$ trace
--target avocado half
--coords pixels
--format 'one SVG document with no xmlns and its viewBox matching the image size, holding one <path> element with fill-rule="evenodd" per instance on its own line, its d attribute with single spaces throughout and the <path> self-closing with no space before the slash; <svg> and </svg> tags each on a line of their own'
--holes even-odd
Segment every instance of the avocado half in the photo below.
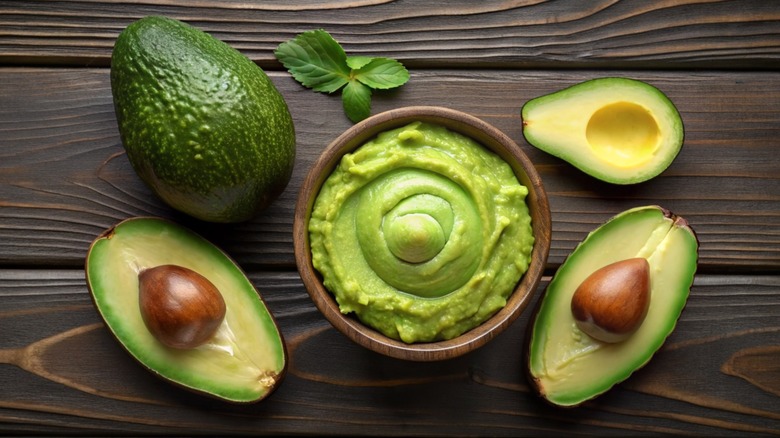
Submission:
<svg viewBox="0 0 780 438">
<path fill-rule="evenodd" d="M 594 79 L 577 84 L 559 91 L 530 100 L 522 107 L 523 133 L 527 141 L 537 148 L 564 160 L 595 178 L 614 184 L 633 184 L 648 180 L 662 173 L 672 162 L 678 154 L 683 144 L 684 130 L 682 119 L 674 104 L 663 92 L 647 83 L 632 79 L 615 77 Z"/>
<path fill-rule="evenodd" d="M 255 288 L 239 267 L 222 251 L 204 238 L 177 224 L 161 218 L 140 217 L 125 220 L 102 233 L 91 245 L 85 262 L 86 280 L 95 305 L 106 326 L 128 353 L 151 372 L 168 381 L 195 392 L 236 403 L 257 402 L 270 394 L 282 380 L 286 370 L 287 354 L 283 339 L 273 317 Z M 210 280 L 220 292 L 225 302 L 225 317 L 211 339 L 197 347 L 185 349 L 167 347 L 153 336 L 145 324 L 139 306 L 139 273 L 144 269 L 171 264 L 191 269 Z"/>
<path fill-rule="evenodd" d="M 568 407 L 578 405 L 605 392 L 646 364 L 673 331 L 686 303 L 697 267 L 698 255 L 698 241 L 695 233 L 686 220 L 659 206 L 644 206 L 630 209 L 615 216 L 589 234 L 566 259 L 552 279 L 538 305 L 529 329 L 527 372 L 532 386 L 540 396 L 553 405 Z M 571 303 L 575 291 L 593 272 L 612 263 L 638 257 L 645 258 L 649 264 L 650 298 L 646 316 L 637 330 L 627 339 L 620 342 L 608 343 L 594 339 L 580 330 L 572 314 Z"/>
</svg>

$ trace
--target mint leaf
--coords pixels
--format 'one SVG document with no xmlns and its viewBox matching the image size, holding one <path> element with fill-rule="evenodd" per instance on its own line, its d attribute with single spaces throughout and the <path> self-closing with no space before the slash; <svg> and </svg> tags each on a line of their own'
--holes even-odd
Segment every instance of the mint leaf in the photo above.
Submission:
<svg viewBox="0 0 780 438">
<path fill-rule="evenodd" d="M 331 93 L 341 88 L 348 82 L 351 71 L 347 64 L 346 54 L 341 46 L 325 31 L 320 29 L 302 33 L 293 39 L 278 46 L 274 53 L 277 58 L 293 76 L 301 84 L 316 91 Z"/>
<path fill-rule="evenodd" d="M 353 71 L 353 77 L 369 87 L 376 89 L 388 89 L 397 87 L 402 85 L 408 81 L 410 76 L 405 67 L 399 62 L 395 60 L 386 58 L 373 58 L 370 62 L 360 67 L 357 71 Z"/>
<path fill-rule="evenodd" d="M 286 42 L 280 44 L 274 52 L 276 57 L 299 83 L 318 92 L 332 93 L 343 88 L 342 102 L 345 113 L 350 120 L 356 123 L 370 116 L 372 89 L 388 89 L 400 86 L 407 82 L 410 77 L 409 73 L 401 63 L 393 59 L 362 56 L 348 56 L 338 42 L 326 31 L 320 29 L 305 32 Z"/>
<path fill-rule="evenodd" d="M 357 81 L 354 80 L 349 82 L 343 91 L 342 98 L 343 107 L 348 118 L 352 121 L 356 123 L 366 118 L 370 115 L 370 110 L 371 106 L 370 102 L 372 93 L 369 87 Z"/>
<path fill-rule="evenodd" d="M 363 56 L 348 56 L 346 61 L 348 66 L 353 70 L 357 70 L 371 62 L 375 58 Z"/>
</svg>

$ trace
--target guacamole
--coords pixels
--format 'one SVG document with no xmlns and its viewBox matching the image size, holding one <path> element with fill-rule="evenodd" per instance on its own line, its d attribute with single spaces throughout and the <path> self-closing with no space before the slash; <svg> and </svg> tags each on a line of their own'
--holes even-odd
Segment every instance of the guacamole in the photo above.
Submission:
<svg viewBox="0 0 780 438">
<path fill-rule="evenodd" d="M 343 158 L 324 183 L 315 201 L 308 226 L 313 265 L 322 276 L 325 287 L 334 295 L 342 313 L 354 312 L 361 321 L 390 337 L 407 343 L 437 341 L 453 338 L 479 325 L 504 306 L 508 297 L 528 267 L 534 240 L 526 197 L 529 189 L 519 183 L 510 166 L 499 157 L 471 139 L 442 126 L 415 121 L 406 126 L 381 133 Z"/>
</svg>

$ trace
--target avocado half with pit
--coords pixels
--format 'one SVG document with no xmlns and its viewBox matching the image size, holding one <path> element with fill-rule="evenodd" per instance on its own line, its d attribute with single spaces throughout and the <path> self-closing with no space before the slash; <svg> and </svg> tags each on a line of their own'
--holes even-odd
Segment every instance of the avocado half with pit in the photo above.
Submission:
<svg viewBox="0 0 780 438">
<path fill-rule="evenodd" d="M 272 315 L 253 285 L 243 272 L 224 252 L 196 233 L 164 218 L 130 218 L 103 232 L 91 245 L 85 262 L 86 280 L 95 305 L 106 326 L 128 353 L 146 368 L 163 379 L 195 392 L 237 403 L 257 402 L 272 393 L 286 372 L 287 356 L 284 341 Z M 204 326 L 210 332 L 202 336 Z"/>
<path fill-rule="evenodd" d="M 533 388 L 550 404 L 567 407 L 578 405 L 605 392 L 646 364 L 673 331 L 689 296 L 698 262 L 698 241 L 695 233 L 686 220 L 658 206 L 644 206 L 630 209 L 615 216 L 589 234 L 570 254 L 553 277 L 539 303 L 529 328 L 528 357 L 528 375 Z"/>
<path fill-rule="evenodd" d="M 668 168 L 680 151 L 683 143 L 684 131 L 682 119 L 674 104 L 663 92 L 648 83 L 626 78 L 600 78 L 583 82 L 559 91 L 530 100 L 522 107 L 523 133 L 527 141 L 537 148 L 564 160 L 595 178 L 614 184 L 634 184 L 654 178 Z"/>
</svg>

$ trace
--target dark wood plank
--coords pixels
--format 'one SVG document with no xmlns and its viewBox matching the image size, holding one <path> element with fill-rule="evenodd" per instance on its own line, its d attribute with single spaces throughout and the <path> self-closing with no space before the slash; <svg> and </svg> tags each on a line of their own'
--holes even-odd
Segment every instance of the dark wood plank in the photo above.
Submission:
<svg viewBox="0 0 780 438">
<path fill-rule="evenodd" d="M 661 435 L 733 436 L 780 435 L 780 191 L 777 147 L 780 134 L 780 2 L 762 0 L 556 1 L 505 2 L 382 0 L 229 1 L 225 0 L 57 1 L 0 1 L 0 435 L 120 435 L 133 434 L 220 435 L 433 435 L 464 436 Z M 492 123 L 516 140 L 539 170 L 551 201 L 554 237 L 548 265 L 550 276 L 585 234 L 619 211 L 642 204 L 659 204 L 689 219 L 701 242 L 699 272 L 677 329 L 649 364 L 607 394 L 575 410 L 552 409 L 532 394 L 522 372 L 524 340 L 531 312 L 527 311 L 505 332 L 477 352 L 439 363 L 402 362 L 362 349 L 332 328 L 315 308 L 295 271 L 291 236 L 293 208 L 302 179 L 322 148 L 352 124 L 344 116 L 339 97 L 313 93 L 294 82 L 273 57 L 272 50 L 281 42 L 314 27 L 329 30 L 352 55 L 391 56 L 406 63 L 413 79 L 399 90 L 374 95 L 374 112 L 410 105 L 439 105 L 465 111 Z M 291 106 L 298 136 L 296 168 L 286 193 L 257 219 L 240 225 L 216 226 L 197 222 L 168 209 L 140 182 L 124 156 L 114 118 L 108 75 L 111 49 L 118 33 L 131 21 L 155 13 L 184 20 L 233 45 L 267 70 Z M 82 267 L 89 244 L 100 232 L 126 217 L 162 215 L 194 228 L 226 250 L 245 268 L 276 316 L 290 351 L 290 371 L 276 394 L 258 405 L 236 406 L 204 398 L 163 383 L 132 360 L 106 331 L 89 298 Z M 647 81 L 665 91 L 681 111 L 686 127 L 686 146 L 671 167 L 658 178 L 636 186 L 617 187 L 601 183 L 527 144 L 522 137 L 520 109 L 528 99 L 598 76 L 626 76 Z M 547 275 L 538 289 L 534 305 L 549 280 Z"/>
<path fill-rule="evenodd" d="M 257 405 L 236 406 L 206 399 L 165 384 L 136 364 L 109 335 L 92 306 L 81 270 L 0 270 L 0 433 L 21 432 L 89 433 L 260 434 L 388 434 L 467 436 L 596 434 L 600 435 L 661 434 L 716 436 L 775 434 L 780 430 L 780 413 L 777 409 L 780 392 L 780 324 L 780 278 L 776 276 L 697 276 L 689 301 L 675 332 L 650 363 L 612 391 L 576 410 L 558 410 L 544 404 L 531 393 L 522 372 L 524 337 L 530 311 L 525 312 L 509 329 L 480 350 L 457 359 L 435 363 L 406 362 L 380 356 L 358 346 L 333 329 L 316 310 L 296 274 L 254 271 L 249 275 L 276 316 L 289 347 L 291 363 L 287 377 L 273 396 Z"/>
<path fill-rule="evenodd" d="M 528 145 L 522 137 L 520 109 L 528 99 L 603 74 L 595 71 L 495 71 L 413 70 L 410 82 L 396 92 L 375 95 L 373 112 L 409 105 L 439 105 L 466 111 L 495 125 L 517 141 L 539 170 L 550 198 L 553 222 L 553 243 L 548 266 L 554 269 L 587 233 L 614 214 L 636 205 L 659 204 L 689 219 L 701 241 L 701 271 L 706 272 L 776 272 L 780 266 L 780 162 L 777 158 L 777 142 L 780 132 L 777 104 L 780 100 L 780 73 L 615 71 L 608 73 L 645 80 L 665 91 L 678 106 L 686 126 L 685 146 L 675 161 L 659 178 L 635 186 L 619 187 L 601 183 L 577 171 L 573 167 Z M 294 269 L 291 230 L 294 204 L 301 181 L 321 150 L 351 124 L 343 114 L 340 97 L 317 94 L 300 86 L 284 72 L 270 74 L 290 105 L 296 126 L 298 151 L 293 178 L 283 196 L 255 221 L 232 226 L 209 226 L 187 219 L 163 206 L 137 178 L 123 153 L 114 116 L 107 69 L 66 69 L 4 68 L 0 74 L 0 170 L 0 263 L 8 266 L 49 265 L 80 267 L 90 242 L 103 230 L 129 216 L 156 215 L 171 217 L 205 234 L 246 266 L 271 266 Z"/>
<path fill-rule="evenodd" d="M 22 1 L 4 1 L 0 6 L 0 62 L 28 65 L 53 64 L 107 66 L 115 37 L 129 23 L 146 15 L 159 14 L 185 20 L 229 43 L 265 67 L 279 68 L 271 52 L 278 44 L 307 29 L 324 28 L 333 34 L 351 54 L 395 57 L 413 67 L 444 66 L 588 67 L 676 68 L 698 66 L 733 69 L 772 68 L 780 63 L 780 3 L 763 0 L 723 1 L 686 0 L 639 2 L 603 0 L 584 2 L 577 0 L 516 2 L 380 0 L 284 1 L 243 2 L 170 0 L 133 2 L 115 1 Z"/>
</svg>

